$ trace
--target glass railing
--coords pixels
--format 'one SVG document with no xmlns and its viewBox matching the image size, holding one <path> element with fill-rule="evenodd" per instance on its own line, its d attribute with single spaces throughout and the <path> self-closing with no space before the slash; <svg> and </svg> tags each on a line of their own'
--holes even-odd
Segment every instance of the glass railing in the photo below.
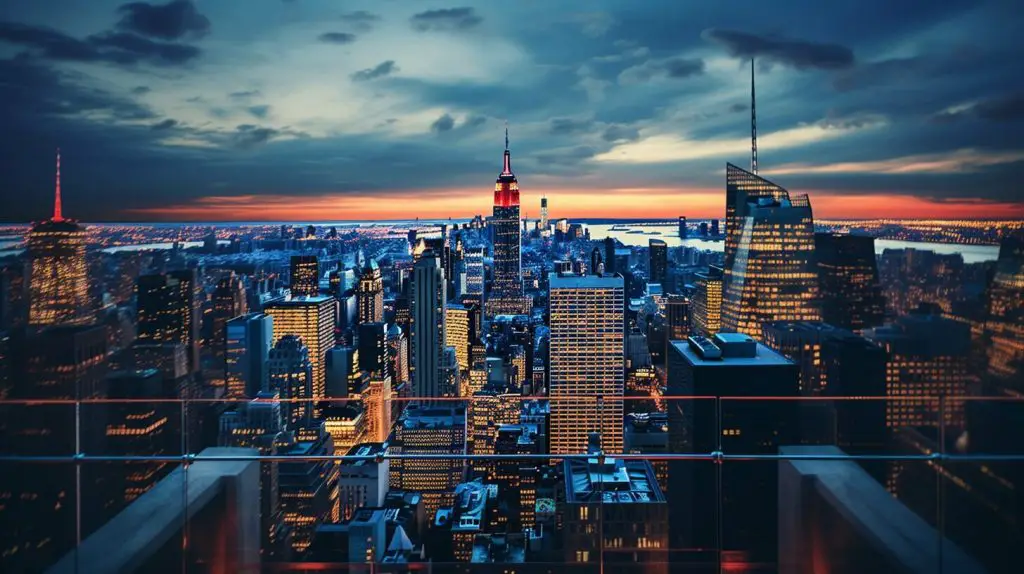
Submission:
<svg viewBox="0 0 1024 574">
<path fill-rule="evenodd" d="M 347 572 L 867 572 L 1016 572 L 1010 557 L 1024 542 L 1024 448 L 1019 431 L 1024 422 L 1024 399 L 983 397 L 882 397 L 824 398 L 651 396 L 565 399 L 511 395 L 426 399 L 397 396 L 317 403 L 271 399 L 0 399 L 0 486 L 4 571 Z"/>
</svg>

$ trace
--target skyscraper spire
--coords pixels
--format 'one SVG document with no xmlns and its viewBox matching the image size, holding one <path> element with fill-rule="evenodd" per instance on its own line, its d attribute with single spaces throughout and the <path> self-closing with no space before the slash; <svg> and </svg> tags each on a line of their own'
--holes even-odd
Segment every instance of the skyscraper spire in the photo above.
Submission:
<svg viewBox="0 0 1024 574">
<path fill-rule="evenodd" d="M 55 194 L 54 211 L 52 219 L 53 221 L 58 222 L 63 221 L 62 212 L 61 187 L 60 182 L 60 151 L 58 147 L 57 151 L 56 162 L 56 185 Z"/>
<path fill-rule="evenodd" d="M 510 162 L 509 139 L 508 132 L 508 124 L 506 120 L 505 127 L 505 146 L 504 155 L 503 170 L 501 175 L 510 175 L 512 174 Z"/>
<path fill-rule="evenodd" d="M 754 74 L 754 60 L 752 57 L 751 62 L 751 127 L 752 147 L 751 172 L 756 175 L 758 173 L 757 156 L 757 138 L 756 115 L 755 79 Z"/>
</svg>

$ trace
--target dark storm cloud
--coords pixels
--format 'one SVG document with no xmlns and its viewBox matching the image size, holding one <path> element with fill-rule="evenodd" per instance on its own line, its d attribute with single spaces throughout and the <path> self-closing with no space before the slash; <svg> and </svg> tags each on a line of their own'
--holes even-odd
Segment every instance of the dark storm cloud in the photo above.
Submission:
<svg viewBox="0 0 1024 574">
<path fill-rule="evenodd" d="M 619 84 L 628 84 L 644 82 L 656 77 L 678 79 L 701 75 L 704 73 L 705 67 L 703 60 L 676 57 L 664 59 L 650 59 L 641 64 L 627 68 L 618 75 Z"/>
<path fill-rule="evenodd" d="M 131 93 L 137 95 L 142 95 L 150 92 L 152 90 L 147 86 L 137 86 L 131 90 Z"/>
<path fill-rule="evenodd" d="M 742 112 L 747 110 L 749 106 L 744 103 L 734 103 L 729 106 L 728 111 L 734 113 Z"/>
<path fill-rule="evenodd" d="M 173 0 L 165 4 L 151 4 L 143 2 L 134 2 L 123 5 L 118 9 L 122 19 L 117 23 L 117 28 L 141 35 L 167 40 L 175 40 L 187 36 L 198 37 L 207 33 L 210 28 L 210 20 L 200 13 L 190 0 Z"/>
<path fill-rule="evenodd" d="M 918 83 L 924 80 L 946 77 L 955 77 L 972 73 L 991 65 L 992 61 L 998 61 L 999 57 L 989 54 L 981 54 L 962 50 L 939 54 L 924 54 L 907 57 L 891 58 L 862 63 L 836 76 L 833 82 L 834 89 L 843 92 L 892 85 Z"/>
<path fill-rule="evenodd" d="M 470 29 L 482 23 L 483 18 L 476 14 L 475 10 L 470 7 L 459 7 L 457 8 L 428 10 L 414 15 L 410 19 L 413 29 L 420 31 L 445 31 Z"/>
<path fill-rule="evenodd" d="M 773 36 L 764 36 L 738 31 L 712 28 L 704 31 L 702 35 L 706 38 L 722 45 L 731 56 L 741 58 L 763 58 L 769 61 L 799 69 L 817 68 L 822 69 L 842 69 L 851 67 L 855 60 L 853 51 L 848 47 L 837 44 L 812 42 Z"/>
<path fill-rule="evenodd" d="M 387 60 L 371 68 L 364 69 L 351 74 L 352 81 L 367 81 L 377 79 L 391 74 L 399 70 L 393 60 Z"/>
<path fill-rule="evenodd" d="M 178 121 L 169 118 L 151 126 L 151 130 L 157 131 L 166 130 L 174 127 L 178 125 Z"/>
<path fill-rule="evenodd" d="M 465 120 L 461 126 L 463 128 L 472 128 L 480 126 L 485 123 L 487 118 L 483 116 L 475 115 L 469 117 Z"/>
<path fill-rule="evenodd" d="M 932 117 L 932 121 L 936 123 L 945 123 L 958 120 L 967 117 L 974 117 L 994 122 L 1006 122 L 1024 119 L 1024 93 L 1016 93 L 982 100 L 961 109 L 942 112 Z"/>
<path fill-rule="evenodd" d="M 11 22 L 0 22 L 0 40 L 26 48 L 29 55 L 55 61 L 104 62 L 127 65 L 143 62 L 160 65 L 177 65 L 186 63 L 200 55 L 200 50 L 193 46 L 178 43 L 156 42 L 133 34 L 109 32 L 93 35 L 81 40 L 52 29 Z"/>
<path fill-rule="evenodd" d="M 636 141 L 639 137 L 639 131 L 637 128 L 623 125 L 611 125 L 606 128 L 602 135 L 602 139 L 609 142 Z"/>
<path fill-rule="evenodd" d="M 593 121 L 589 120 L 568 118 L 555 118 L 550 121 L 549 128 L 549 132 L 553 135 L 566 135 L 585 132 L 593 125 Z"/>
<path fill-rule="evenodd" d="M 381 16 L 362 10 L 344 14 L 339 18 L 348 24 L 353 28 L 363 32 L 370 30 L 375 24 L 381 20 Z"/>
<path fill-rule="evenodd" d="M 40 63 L 24 59 L 0 60 L 0 84 L 3 88 L 0 92 L 0 108 L 10 120 L 31 123 L 38 118 L 76 116 L 88 112 L 100 112 L 115 118 L 127 120 L 153 119 L 155 115 L 149 108 L 129 98 L 121 97 L 99 89 L 83 87 L 70 80 L 68 76 Z"/>
<path fill-rule="evenodd" d="M 455 124 L 454 119 L 450 115 L 446 113 L 433 122 L 430 127 L 431 131 L 437 133 L 441 133 L 451 131 Z"/>
<path fill-rule="evenodd" d="M 265 119 L 269 113 L 270 107 L 269 105 L 254 105 L 246 108 L 247 111 L 253 116 L 260 119 Z"/>
<path fill-rule="evenodd" d="M 342 32 L 326 32 L 318 36 L 318 40 L 324 43 L 339 44 L 343 45 L 352 43 L 356 40 L 356 36 L 354 34 Z"/>
<path fill-rule="evenodd" d="M 565 166 L 575 166 L 589 159 L 598 153 L 593 147 L 582 145 L 566 149 L 556 150 L 535 155 L 537 163 L 544 165 Z"/>
<path fill-rule="evenodd" d="M 236 127 L 236 131 L 230 135 L 230 142 L 235 146 L 242 149 L 249 149 L 263 145 L 283 136 L 290 136 L 300 138 L 308 138 L 308 134 L 286 128 L 279 129 L 249 124 L 241 124 Z"/>
</svg>

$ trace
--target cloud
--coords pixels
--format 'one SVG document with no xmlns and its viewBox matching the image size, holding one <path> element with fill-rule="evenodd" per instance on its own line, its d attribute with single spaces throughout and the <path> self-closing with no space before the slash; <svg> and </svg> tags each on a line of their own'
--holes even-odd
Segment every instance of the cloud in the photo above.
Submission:
<svg viewBox="0 0 1024 574">
<path fill-rule="evenodd" d="M 349 44 L 355 41 L 356 37 L 354 34 L 341 32 L 326 32 L 318 36 L 318 40 L 323 43 L 340 44 L 340 45 Z"/>
<path fill-rule="evenodd" d="M 593 121 L 588 119 L 560 118 L 553 118 L 549 124 L 549 132 L 553 135 L 568 135 L 587 131 L 593 125 Z"/>
<path fill-rule="evenodd" d="M 967 117 L 974 117 L 994 122 L 1003 122 L 1019 120 L 1024 118 L 1024 92 L 995 97 L 951 107 L 932 116 L 931 121 L 935 123 L 947 123 Z"/>
<path fill-rule="evenodd" d="M 247 111 L 253 116 L 260 119 L 265 119 L 269 113 L 270 107 L 269 105 L 256 105 L 247 107 Z"/>
<path fill-rule="evenodd" d="M 435 133 L 441 133 L 451 131 L 456 123 L 450 114 L 445 113 L 431 124 L 430 129 Z"/>
<path fill-rule="evenodd" d="M 375 24 L 381 20 L 381 16 L 362 10 L 341 14 L 340 19 L 348 24 L 353 28 L 363 32 L 369 31 Z"/>
<path fill-rule="evenodd" d="M 695 140 L 673 134 L 659 134 L 644 137 L 634 142 L 617 145 L 607 152 L 596 155 L 593 159 L 598 162 L 636 164 L 668 163 L 715 157 L 724 157 L 743 154 L 749 150 L 750 139 L 713 139 Z M 777 150 L 798 147 L 851 135 L 865 130 L 877 128 L 887 124 L 884 119 L 867 117 L 849 120 L 828 119 L 762 135 L 758 141 L 767 149 Z"/>
<path fill-rule="evenodd" d="M 249 98 L 257 97 L 262 95 L 260 91 L 255 89 L 251 90 L 238 91 L 228 94 L 228 97 L 234 100 L 245 101 L 251 99 Z"/>
<path fill-rule="evenodd" d="M 641 64 L 627 68 L 619 74 L 618 81 L 620 85 L 627 85 L 645 82 L 655 78 L 681 79 L 703 74 L 705 69 L 704 61 L 700 59 L 690 59 L 678 57 L 662 59 L 651 59 Z"/>
<path fill-rule="evenodd" d="M 198 37 L 206 34 L 210 27 L 210 20 L 200 13 L 190 0 L 173 0 L 165 4 L 151 4 L 143 2 L 133 2 L 121 6 L 118 11 L 122 16 L 117 25 L 118 29 L 164 40 L 175 40 L 185 36 Z"/>
<path fill-rule="evenodd" d="M 543 165 L 564 166 L 575 166 L 591 158 L 595 155 L 596 151 L 593 147 L 584 145 L 567 148 L 561 148 L 541 153 L 535 155 L 537 162 Z"/>
<path fill-rule="evenodd" d="M 142 95 L 150 92 L 152 89 L 147 86 L 137 86 L 131 90 L 131 93 L 137 95 Z"/>
<path fill-rule="evenodd" d="M 351 74 L 351 80 L 358 82 L 367 81 L 376 79 L 390 75 L 399 70 L 393 60 L 387 60 L 371 68 L 363 69 Z"/>
<path fill-rule="evenodd" d="M 485 116 L 475 115 L 466 118 L 461 125 L 462 128 L 472 128 L 477 127 L 481 125 L 486 122 L 487 118 Z"/>
<path fill-rule="evenodd" d="M 762 58 L 770 62 L 788 66 L 801 70 L 814 68 L 830 70 L 850 68 L 856 61 L 853 52 L 850 48 L 838 44 L 820 43 L 790 39 L 774 36 L 764 36 L 738 31 L 712 28 L 704 31 L 702 36 L 723 46 L 731 56 L 739 58 Z"/>
<path fill-rule="evenodd" d="M 734 103 L 729 106 L 728 111 L 732 113 L 737 113 L 745 111 L 750 107 L 744 103 Z"/>
<path fill-rule="evenodd" d="M 248 124 L 242 124 L 237 126 L 235 131 L 230 136 L 230 142 L 240 149 L 249 149 L 260 146 L 275 140 L 282 139 L 288 139 L 305 138 L 309 136 L 306 133 L 285 128 L 279 129 Z"/>
<path fill-rule="evenodd" d="M 945 77 L 959 77 L 969 74 L 990 63 L 983 55 L 970 50 L 951 50 L 940 54 L 927 54 L 883 59 L 859 64 L 837 75 L 833 81 L 833 86 L 837 91 L 844 92 L 886 85 L 911 84 L 919 85 L 922 80 Z"/>
<path fill-rule="evenodd" d="M 616 143 L 626 141 L 634 141 L 639 139 L 639 130 L 634 127 L 615 124 L 607 127 L 601 136 L 604 141 Z"/>
<path fill-rule="evenodd" d="M 169 118 L 151 126 L 151 129 L 155 131 L 166 130 L 174 127 L 178 125 L 178 121 Z"/>
<path fill-rule="evenodd" d="M 106 32 L 89 36 L 82 40 L 52 29 L 11 22 L 0 22 L 0 40 L 26 48 L 31 55 L 54 61 L 105 62 L 124 65 L 146 62 L 159 65 L 178 65 L 186 63 L 199 56 L 201 52 L 197 47 L 178 43 L 156 42 L 133 34 L 116 32 Z"/>
<path fill-rule="evenodd" d="M 614 18 L 606 12 L 589 12 L 574 15 L 574 20 L 581 25 L 581 28 L 584 35 L 594 38 L 604 36 L 615 24 Z"/>
<path fill-rule="evenodd" d="M 456 8 L 428 10 L 414 15 L 410 20 L 413 29 L 421 32 L 428 31 L 451 31 L 471 29 L 482 23 L 483 18 L 476 14 L 475 10 L 470 7 L 460 7 Z"/>
<path fill-rule="evenodd" d="M 799 163 L 785 164 L 773 169 L 767 170 L 771 175 L 808 174 L 951 174 L 974 173 L 990 166 L 1024 161 L 1024 150 L 1012 151 L 987 151 L 968 148 L 942 153 L 913 155 L 882 160 L 858 162 L 843 162 L 828 164 L 814 165 Z"/>
</svg>

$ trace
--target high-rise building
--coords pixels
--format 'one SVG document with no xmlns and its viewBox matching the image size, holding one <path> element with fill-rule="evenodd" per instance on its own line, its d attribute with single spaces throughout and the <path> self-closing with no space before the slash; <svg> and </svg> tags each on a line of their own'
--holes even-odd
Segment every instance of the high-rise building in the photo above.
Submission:
<svg viewBox="0 0 1024 574">
<path fill-rule="evenodd" d="M 1002 239 L 994 276 L 988 288 L 988 314 L 985 324 L 985 333 L 988 344 L 987 351 L 987 373 L 999 389 L 993 389 L 1000 394 L 1024 393 L 1021 376 L 1024 365 L 1024 234 L 1020 233 Z"/>
<path fill-rule="evenodd" d="M 344 460 L 339 462 L 339 490 L 342 519 L 349 519 L 359 507 L 378 507 L 383 506 L 389 483 L 389 459 L 376 459 L 386 452 L 386 444 L 381 442 L 367 442 L 354 445 L 345 455 L 351 457 L 366 457 L 353 460 Z"/>
<path fill-rule="evenodd" d="M 312 420 L 313 402 L 313 370 L 308 349 L 297 336 L 287 335 L 278 340 L 268 354 L 268 367 L 270 391 L 278 393 L 283 402 L 282 408 L 284 424 L 291 430 L 309 426 Z"/>
<path fill-rule="evenodd" d="M 679 239 L 687 239 L 687 221 L 685 216 L 678 216 L 678 235 Z"/>
<path fill-rule="evenodd" d="M 723 272 L 720 267 L 710 266 L 707 272 L 696 274 L 695 287 L 692 305 L 692 330 L 694 334 L 702 335 L 706 337 L 711 336 L 721 330 L 722 304 Z"/>
<path fill-rule="evenodd" d="M 790 197 L 788 190 L 731 164 L 727 164 L 725 264 L 722 311 L 722 327 L 724 331 L 745 333 L 756 339 L 761 337 L 762 326 L 773 321 L 816 321 L 820 319 L 817 273 L 814 264 L 814 239 L 813 220 L 810 202 L 806 195 Z"/>
<path fill-rule="evenodd" d="M 720 333 L 712 339 L 694 335 L 685 341 L 673 341 L 668 352 L 668 395 L 673 396 L 721 397 L 719 401 L 703 399 L 677 399 L 668 401 L 669 453 L 706 453 L 716 451 L 757 455 L 775 454 L 780 445 L 794 444 L 798 436 L 799 411 L 797 401 L 781 399 L 798 396 L 799 366 L 744 334 Z M 671 549 L 712 547 L 746 554 L 747 561 L 773 562 L 777 551 L 774 531 L 762 525 L 776 523 L 777 501 L 777 466 L 754 463 L 725 463 L 719 476 L 714 465 L 675 460 L 669 463 L 669 496 L 673 511 L 671 519 Z M 780 397 L 776 400 L 744 400 L 744 397 Z M 706 524 L 719 524 L 722 532 L 707 528 Z"/>
<path fill-rule="evenodd" d="M 874 238 L 869 236 L 839 235 L 828 233 L 815 233 L 815 254 L 821 305 L 821 320 L 829 324 L 858 332 L 862 329 L 881 325 L 884 321 L 885 311 L 885 302 L 879 282 L 876 256 L 874 250 Z"/>
<path fill-rule="evenodd" d="M 666 242 L 660 239 L 649 239 L 649 283 L 663 284 L 667 278 L 668 270 L 668 248 Z"/>
<path fill-rule="evenodd" d="M 689 336 L 690 332 L 691 312 L 691 302 L 689 298 L 683 295 L 669 295 L 665 305 L 665 311 L 667 327 L 667 334 L 668 340 L 682 340 Z"/>
<path fill-rule="evenodd" d="M 542 236 L 546 236 L 549 234 L 548 207 L 548 201 L 546 196 L 542 196 L 540 206 L 540 219 L 538 225 Z"/>
<path fill-rule="evenodd" d="M 247 310 L 247 302 L 244 286 L 240 278 L 232 273 L 219 280 L 212 296 L 212 307 L 209 317 L 210 323 L 209 338 L 205 342 L 204 347 L 209 350 L 213 360 L 211 384 L 215 386 L 226 386 L 226 324 L 231 319 L 245 314 Z"/>
<path fill-rule="evenodd" d="M 601 434 L 603 445 L 608 452 L 621 452 L 623 442 L 624 346 L 624 282 L 621 276 L 585 277 L 550 274 L 549 279 L 550 330 L 549 357 L 549 395 L 551 399 L 551 452 L 557 454 L 577 454 L 586 452 L 589 433 L 596 432 Z"/>
<path fill-rule="evenodd" d="M 712 219 L 710 225 L 710 234 L 714 237 L 719 236 L 719 219 Z"/>
<path fill-rule="evenodd" d="M 441 380 L 441 371 L 446 338 L 445 319 L 446 299 L 445 276 L 439 260 L 433 253 L 427 251 L 413 267 L 411 307 L 411 340 L 413 395 L 419 397 L 442 397 Z"/>
<path fill-rule="evenodd" d="M 610 457 L 568 460 L 564 461 L 565 493 L 563 561 L 569 564 L 604 562 L 608 571 L 617 571 L 616 562 L 628 571 L 638 564 L 643 564 L 642 572 L 661 574 L 669 572 L 669 505 L 655 478 L 655 473 L 650 462 L 645 460 L 624 460 Z"/>
<path fill-rule="evenodd" d="M 185 346 L 188 357 L 190 371 L 195 371 L 198 367 L 198 344 L 199 328 L 197 294 L 197 278 L 195 269 L 173 270 L 165 274 L 156 274 L 139 276 L 137 284 L 137 303 L 138 311 L 137 322 L 139 342 L 150 344 L 160 344 L 177 343 Z"/>
<path fill-rule="evenodd" d="M 468 306 L 450 302 L 446 307 L 445 312 L 446 346 L 454 347 L 459 366 L 460 372 L 468 371 L 471 365 L 469 354 L 472 343 L 476 341 L 479 336 L 477 329 L 479 317 L 479 308 L 474 305 Z"/>
<path fill-rule="evenodd" d="M 290 272 L 290 290 L 293 297 L 307 296 L 311 297 L 319 295 L 319 263 L 316 255 L 295 255 L 291 257 Z"/>
<path fill-rule="evenodd" d="M 360 323 L 375 322 L 383 322 L 384 318 L 383 305 L 383 295 L 384 291 L 381 271 L 376 261 L 368 258 L 366 264 L 360 273 L 357 296 L 358 300 L 358 319 Z"/>
<path fill-rule="evenodd" d="M 337 522 L 340 518 L 338 466 L 331 460 L 309 457 L 322 457 L 335 454 L 332 438 L 322 422 L 312 428 L 300 429 L 293 442 L 280 445 L 279 455 L 286 458 L 279 462 L 279 491 L 285 523 L 293 529 L 292 549 L 300 554 L 308 548 L 317 526 L 326 522 Z"/>
<path fill-rule="evenodd" d="M 60 177 L 60 155 L 58 149 L 54 211 L 52 218 L 33 225 L 27 237 L 27 254 L 30 262 L 29 299 L 28 321 L 31 326 L 42 327 L 54 325 L 79 325 L 91 322 L 87 268 L 85 257 L 85 231 L 76 221 L 63 218 L 62 211 Z"/>
<path fill-rule="evenodd" d="M 333 297 L 325 296 L 313 296 L 311 297 L 293 297 L 272 301 L 264 306 L 264 312 L 273 319 L 273 341 L 275 345 L 283 336 L 292 335 L 300 338 L 309 351 L 309 358 L 313 371 L 313 397 L 317 402 L 325 397 L 325 354 L 334 344 L 335 305 Z"/>
<path fill-rule="evenodd" d="M 466 412 L 464 408 L 429 404 L 413 404 L 408 406 L 396 425 L 390 445 L 390 452 L 397 454 L 460 455 L 464 455 L 466 447 Z M 439 508 L 452 505 L 454 489 L 460 483 L 463 473 L 463 461 L 458 459 L 428 458 L 415 459 L 399 458 L 391 460 L 390 488 L 422 493 L 425 506 L 431 520 Z"/>
<path fill-rule="evenodd" d="M 180 453 L 180 441 L 171 435 L 175 429 L 172 422 L 174 413 L 163 404 L 146 402 L 146 399 L 164 399 L 162 375 L 155 369 L 133 371 L 117 371 L 106 376 L 107 398 L 114 400 L 107 405 L 108 411 L 105 433 L 106 444 L 104 454 L 128 456 L 167 456 Z M 152 461 L 127 461 L 108 469 L 114 496 L 113 508 L 119 509 L 130 503 L 149 490 L 170 470 L 171 464 Z"/>
<path fill-rule="evenodd" d="M 273 318 L 262 313 L 252 313 L 233 318 L 226 323 L 226 395 L 228 399 L 254 398 L 258 392 L 269 391 L 269 381 L 267 367 L 267 361 L 273 340 Z"/>
<path fill-rule="evenodd" d="M 933 427 L 963 428 L 964 423 L 965 401 L 956 399 L 966 396 L 972 376 L 969 369 L 971 338 L 971 325 L 925 312 L 916 312 L 899 318 L 893 324 L 863 330 L 864 337 L 884 347 L 888 353 L 886 392 L 886 420 L 888 428 L 915 427 Z M 940 404 L 940 396 L 945 398 L 944 404 Z"/>
<path fill-rule="evenodd" d="M 521 261 L 520 193 L 517 179 L 511 168 L 510 152 L 508 148 L 507 128 L 503 168 L 497 179 L 494 192 L 493 216 L 490 223 L 493 235 L 493 278 L 490 294 L 486 303 L 486 315 L 490 317 L 501 314 L 514 314 L 524 312 L 524 302 Z"/>
<path fill-rule="evenodd" d="M 482 297 L 484 292 L 484 247 L 467 247 L 464 254 L 463 259 L 466 269 L 466 293 Z"/>
<path fill-rule="evenodd" d="M 390 374 L 390 365 L 387 347 L 387 325 L 382 322 L 368 322 L 360 324 L 358 332 L 359 368 L 370 376 L 376 375 L 380 377 Z"/>
</svg>

